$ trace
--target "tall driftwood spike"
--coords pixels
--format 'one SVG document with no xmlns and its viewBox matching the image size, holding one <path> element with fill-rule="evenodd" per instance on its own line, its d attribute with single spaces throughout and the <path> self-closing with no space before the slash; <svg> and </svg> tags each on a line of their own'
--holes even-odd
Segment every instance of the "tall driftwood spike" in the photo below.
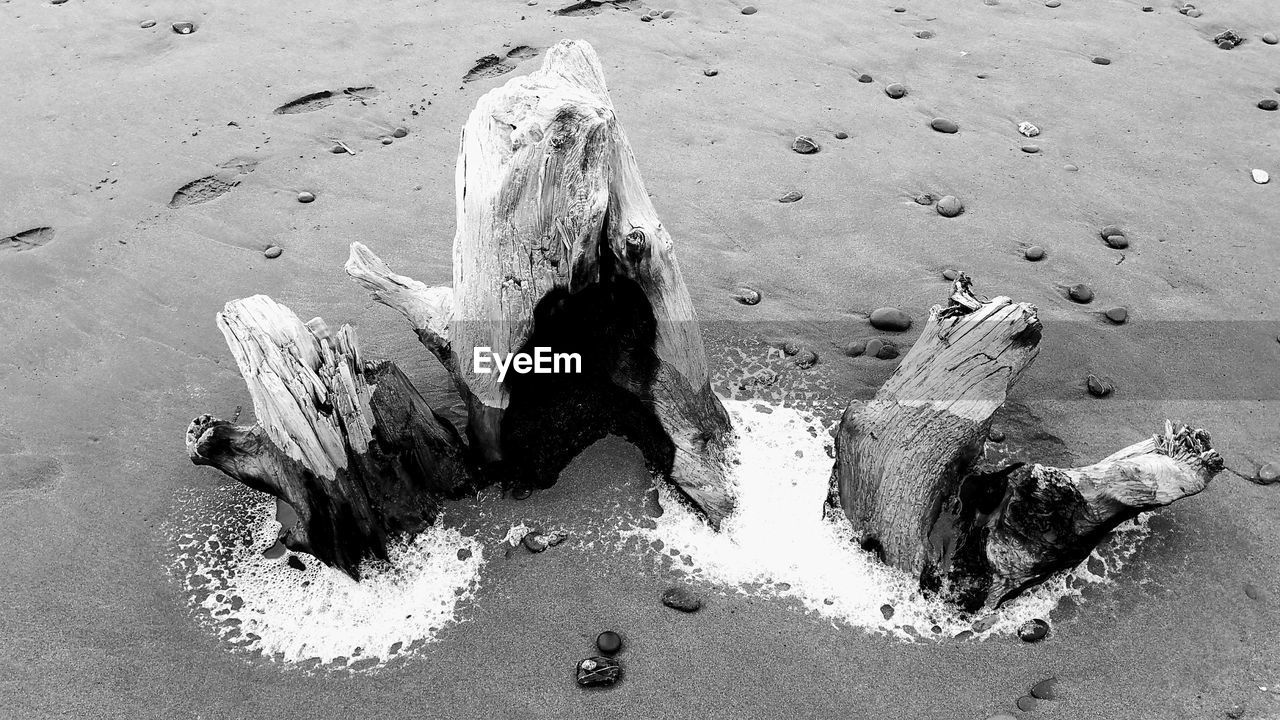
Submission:
<svg viewBox="0 0 1280 720">
<path fill-rule="evenodd" d="M 263 295 L 230 302 L 216 318 L 248 387 L 258 423 L 239 427 L 205 414 L 192 421 L 186 435 L 188 455 L 195 464 L 212 466 L 250 487 L 285 501 L 297 513 L 297 523 L 281 530 L 287 547 L 309 553 L 358 579 L 360 563 L 367 558 L 387 558 L 387 543 L 399 534 L 418 532 L 435 520 L 441 500 L 460 497 L 474 488 L 464 445 L 454 428 L 432 411 L 399 369 L 393 363 L 366 364 L 361 360 L 354 331 L 344 324 L 334 335 L 319 317 L 304 324 L 294 313 Z"/>
<path fill-rule="evenodd" d="M 544 488 L 584 446 L 612 431 L 635 441 L 653 467 L 662 473 L 716 525 L 734 506 L 723 457 L 731 434 L 727 413 L 711 389 L 697 317 L 674 255 L 672 238 L 658 219 L 609 96 L 598 58 L 588 43 L 564 41 L 549 49 L 540 71 L 510 81 L 481 98 L 462 132 L 456 175 L 457 211 L 452 289 L 432 288 L 395 274 L 362 244 L 353 244 L 347 271 L 384 303 L 399 309 L 453 376 L 469 408 L 468 435 L 478 456 L 504 473 L 510 483 Z M 524 353 L 538 347 L 582 356 L 581 375 L 522 375 L 475 372 L 474 353 Z"/>
<path fill-rule="evenodd" d="M 972 470 L 982 454 L 992 414 L 1005 402 L 1008 389 L 1035 358 L 1042 329 L 1033 306 L 1000 297 L 985 301 L 973 294 L 969 279 L 962 274 L 956 281 L 947 307 L 934 307 L 922 335 L 887 382 L 868 404 L 851 406 L 843 416 L 836 437 L 837 460 L 832 480 L 837 500 L 868 548 L 888 563 L 919 577 L 922 586 L 970 609 L 1002 603 L 1055 572 L 1079 564 L 1118 523 L 1201 490 L 1223 465 L 1204 431 L 1169 425 L 1164 434 L 1131 446 L 1094 465 L 1076 469 L 1012 466 L 990 474 Z"/>
</svg>

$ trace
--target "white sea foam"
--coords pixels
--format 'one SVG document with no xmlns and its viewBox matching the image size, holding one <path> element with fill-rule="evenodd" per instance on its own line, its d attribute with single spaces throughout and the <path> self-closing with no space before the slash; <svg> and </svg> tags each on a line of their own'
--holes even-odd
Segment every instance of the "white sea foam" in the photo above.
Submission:
<svg viewBox="0 0 1280 720">
<path fill-rule="evenodd" d="M 359 582 L 303 554 L 305 571 L 287 565 L 288 555 L 269 560 L 261 550 L 273 544 L 280 525 L 274 519 L 274 501 L 237 499 L 231 508 L 219 508 L 225 520 L 179 536 L 178 568 L 200 619 L 233 644 L 287 663 L 316 662 L 327 665 L 340 657 L 361 670 L 410 653 L 434 639 L 441 629 L 456 621 L 459 603 L 471 598 L 478 586 L 484 551 L 479 541 L 437 524 L 412 539 L 390 547 L 390 563 L 365 562 Z"/>
<path fill-rule="evenodd" d="M 822 617 L 878 632 L 887 632 L 905 639 L 952 636 L 971 627 L 973 620 L 942 603 L 921 596 L 913 579 L 880 563 L 857 546 L 848 523 L 837 513 L 823 517 L 832 466 L 832 437 L 817 419 L 803 412 L 760 402 L 727 400 L 725 404 L 739 435 L 736 477 L 739 507 L 716 534 L 695 515 L 668 496 L 663 498 L 667 511 L 650 530 L 640 527 L 624 532 L 662 541 L 664 551 L 675 549 L 693 559 L 693 566 L 676 567 L 696 578 L 730 587 L 735 592 L 757 592 L 791 598 Z M 1099 577 L 1083 565 L 1013 600 L 998 611 L 989 633 L 1008 632 L 1027 619 L 1044 616 L 1067 595 L 1079 595 L 1079 585 L 1103 581 L 1123 564 L 1147 532 L 1145 524 L 1129 523 L 1096 555 L 1107 570 Z M 892 619 L 884 618 L 883 605 L 893 606 Z"/>
</svg>

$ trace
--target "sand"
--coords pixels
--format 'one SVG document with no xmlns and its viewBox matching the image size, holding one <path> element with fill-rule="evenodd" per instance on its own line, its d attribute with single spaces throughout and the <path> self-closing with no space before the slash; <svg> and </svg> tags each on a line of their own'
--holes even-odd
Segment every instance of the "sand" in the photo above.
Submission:
<svg viewBox="0 0 1280 720">
<path fill-rule="evenodd" d="M 981 291 L 1036 303 L 1047 326 L 1041 352 L 1001 417 L 1007 445 L 1048 463 L 1090 462 L 1157 430 L 1166 416 L 1210 428 L 1232 471 L 1246 475 L 1280 456 L 1280 350 L 1276 295 L 1278 185 L 1253 183 L 1250 169 L 1277 170 L 1280 115 L 1256 107 L 1280 85 L 1280 49 L 1258 39 L 1280 28 L 1280 12 L 1268 0 L 1202 3 L 1200 18 L 1133 3 L 914 2 L 903 6 L 797 0 L 756 4 L 678 2 L 558 17 L 554 2 L 393 2 L 366 9 L 339 2 L 208 6 L 70 2 L 4 4 L 0 58 L 9 89 L 0 116 L 5 135 L 0 248 L 0 700 L 14 717 L 826 717 L 983 718 L 1006 711 L 1040 679 L 1059 677 L 1058 696 L 1027 716 L 1050 718 L 1217 718 L 1238 702 L 1250 717 L 1280 716 L 1278 491 L 1224 472 L 1205 493 L 1155 515 L 1121 576 L 1050 613 L 1051 637 L 1029 646 L 1002 632 L 976 641 L 913 641 L 824 615 L 793 595 L 699 579 L 706 607 L 680 616 L 658 602 L 684 562 L 618 539 L 617 528 L 641 523 L 649 480 L 637 451 L 611 439 L 583 454 L 556 487 L 523 501 L 489 497 L 446 513 L 445 526 L 485 546 L 478 584 L 420 649 L 375 671 L 309 670 L 235 648 L 209 626 L 183 581 L 175 523 L 197 510 L 191 531 L 209 537 L 220 511 L 258 499 L 184 457 L 182 431 L 202 411 L 230 418 L 249 398 L 212 319 L 227 300 L 265 291 L 305 316 L 356 323 L 369 354 L 394 358 L 440 410 L 458 412 L 448 381 L 391 311 L 376 306 L 340 272 L 350 240 L 363 240 L 399 270 L 430 284 L 450 278 L 457 133 L 480 94 L 540 61 L 527 53 L 569 36 L 592 41 L 701 316 L 722 392 L 800 408 L 831 422 L 850 399 L 870 397 L 897 361 L 842 355 L 850 341 L 883 336 L 907 347 L 931 305 L 945 298 L 944 268 L 968 271 Z M 606 691 L 582 692 L 572 670 L 605 628 L 624 635 L 625 680 Z M 514 524 L 575 527 L 579 536 L 542 554 L 490 552 Z M 905 334 L 872 330 L 865 314 L 894 306 L 918 320 Z M 957 196 L 966 210 L 950 219 L 913 200 L 924 193 Z M 821 358 L 804 371 L 767 347 L 791 340 Z M 737 387 L 745 371 L 769 365 L 779 374 L 772 387 Z M 1104 400 L 1086 395 L 1088 374 L 1110 377 L 1117 390 Z M 1035 123 L 1040 153 L 1022 153 L 1018 123 Z M 1123 226 L 1130 247 L 1108 249 L 1097 229 Z M 1072 304 L 1065 289 L 1083 282 L 1097 293 L 1091 306 Z M 1110 325 L 1100 313 L 1119 304 L 1131 313 L 1125 326 Z M 1227 28 L 1246 40 L 1229 51 L 1211 41 Z M 790 150 L 800 134 L 822 146 L 809 156 Z M 757 306 L 733 301 L 743 285 L 763 294 Z M 329 95 L 281 114 L 275 109 L 322 90 Z M 929 129 L 936 116 L 957 122 L 956 135 Z M 1038 264 L 1022 258 L 1029 243 L 1047 251 Z M 896 81 L 909 93 L 890 100 L 883 87 Z M 648 9 L 676 11 L 641 23 Z M 462 82 L 486 55 L 498 58 Z"/>
</svg>

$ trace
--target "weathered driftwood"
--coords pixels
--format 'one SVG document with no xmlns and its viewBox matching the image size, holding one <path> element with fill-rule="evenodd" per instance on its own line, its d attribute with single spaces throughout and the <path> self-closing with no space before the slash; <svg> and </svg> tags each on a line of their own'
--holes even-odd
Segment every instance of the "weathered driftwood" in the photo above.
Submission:
<svg viewBox="0 0 1280 720">
<path fill-rule="evenodd" d="M 972 294 L 969 279 L 960 275 L 947 308 L 935 307 L 921 336 L 895 372 L 869 403 L 848 408 L 838 429 L 833 484 L 841 507 L 863 539 L 863 546 L 879 554 L 885 562 L 919 577 L 922 587 L 970 609 L 997 605 L 1055 573 L 1080 563 L 1114 526 L 1139 514 L 1201 491 L 1223 465 L 1204 431 L 1167 425 L 1164 433 L 1126 448 L 1094 465 L 1073 469 L 1015 465 L 990 474 L 972 470 L 981 456 L 993 413 L 1004 403 L 1008 389 L 1037 355 L 1041 326 L 1033 306 L 1000 297 L 984 301 Z"/>
<path fill-rule="evenodd" d="M 541 69 L 483 95 L 463 130 L 456 174 L 457 210 L 453 287 L 433 288 L 395 273 L 365 246 L 354 243 L 346 270 L 381 302 L 403 313 L 421 339 L 452 375 L 469 409 L 468 434 L 475 455 L 511 485 L 547 487 L 582 448 L 609 433 L 623 434 L 638 445 L 650 461 L 715 525 L 734 507 L 723 458 L 731 430 L 727 414 L 710 387 L 705 354 L 694 309 L 674 255 L 672 239 L 658 219 L 608 95 L 598 58 L 588 43 L 564 41 L 550 48 Z M 581 375 L 476 373 L 473 353 L 530 352 L 537 347 L 581 356 Z"/>
<path fill-rule="evenodd" d="M 193 420 L 187 431 L 187 451 L 194 464 L 213 466 L 250 487 L 284 500 L 297 513 L 297 523 L 282 529 L 281 538 L 287 547 L 308 553 L 358 579 L 361 560 L 387 557 L 387 543 L 399 534 L 417 532 L 434 521 L 441 500 L 460 497 L 473 490 L 472 474 L 465 461 L 465 448 L 456 430 L 433 412 L 398 368 L 390 362 L 371 364 L 361 359 L 354 331 L 345 324 L 333 335 L 319 318 L 304 324 L 294 313 L 263 295 L 230 302 L 216 318 L 249 389 L 258 423 L 250 427 L 239 426 L 205 415 Z"/>
</svg>

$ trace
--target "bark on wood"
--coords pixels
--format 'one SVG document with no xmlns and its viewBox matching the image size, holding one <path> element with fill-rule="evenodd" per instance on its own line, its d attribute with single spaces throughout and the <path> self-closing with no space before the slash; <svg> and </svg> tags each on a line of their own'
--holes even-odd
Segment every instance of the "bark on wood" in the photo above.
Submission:
<svg viewBox="0 0 1280 720">
<path fill-rule="evenodd" d="M 588 43 L 565 41 L 550 49 L 541 69 L 482 96 L 463 130 L 456 172 L 457 226 L 454 242 L 454 280 L 451 288 L 432 288 L 395 274 L 365 246 L 355 243 L 346 270 L 379 300 L 405 314 L 423 342 L 450 371 L 469 408 L 468 435 L 475 453 L 513 484 L 546 487 L 582 448 L 610 432 L 627 436 L 643 450 L 647 459 L 716 525 L 734 506 L 727 484 L 724 455 L 731 432 L 728 416 L 710 387 L 706 358 L 694 309 L 674 255 L 672 239 L 656 215 L 626 136 L 613 109 L 598 58 Z M 530 351 L 536 346 L 582 355 L 582 375 L 499 375 L 474 372 L 474 350 L 504 353 Z"/>
<path fill-rule="evenodd" d="M 844 414 L 837 435 L 833 483 L 839 504 L 863 539 L 863 546 L 879 554 L 885 562 L 919 577 L 922 587 L 970 609 L 998 605 L 1060 570 L 1076 566 L 1119 522 L 1201 491 L 1223 465 L 1204 431 L 1168 425 L 1164 432 L 1085 468 L 1011 467 L 990 474 L 972 471 L 982 453 L 992 414 L 1004 403 L 1008 389 L 1037 355 L 1041 329 L 1034 306 L 1001 297 L 983 301 L 973 294 L 967 276 L 958 277 L 947 307 L 935 307 L 919 340 L 875 397 L 864 406 L 851 406 Z"/>
<path fill-rule="evenodd" d="M 441 500 L 461 497 L 474 489 L 461 438 L 453 427 L 434 413 L 394 363 L 368 363 L 361 358 L 354 331 L 345 324 L 333 335 L 319 318 L 304 324 L 294 313 L 263 295 L 230 302 L 216 320 L 246 380 L 258 423 L 244 428 L 206 415 L 194 419 L 187 430 L 187 451 L 194 464 L 212 466 L 250 487 L 285 501 L 299 517 L 295 525 L 282 529 L 282 539 L 288 548 L 308 553 L 358 579 L 360 563 L 367 558 L 386 559 L 388 542 L 398 535 L 418 532 L 435 520 Z"/>
</svg>

